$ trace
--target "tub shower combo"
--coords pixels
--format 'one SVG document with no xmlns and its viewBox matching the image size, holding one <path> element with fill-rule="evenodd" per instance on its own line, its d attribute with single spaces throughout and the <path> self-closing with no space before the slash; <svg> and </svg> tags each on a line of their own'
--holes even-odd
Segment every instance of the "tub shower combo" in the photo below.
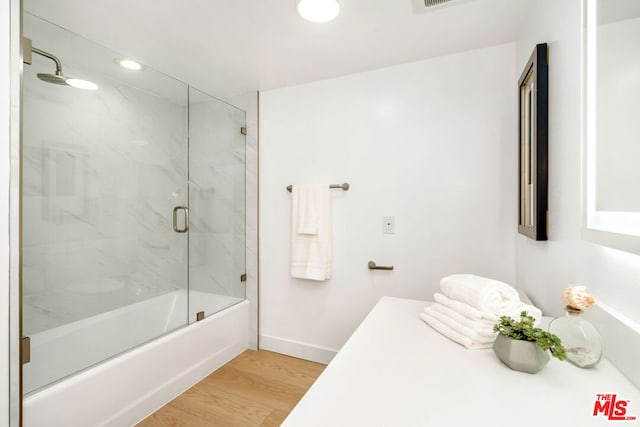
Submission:
<svg viewBox="0 0 640 427">
<path fill-rule="evenodd" d="M 22 332 L 26 346 L 30 344 L 30 361 L 23 365 L 24 423 L 30 425 L 120 425 L 135 422 L 164 398 L 181 390 L 181 381 L 196 379 L 246 346 L 248 307 L 245 296 L 245 112 L 146 66 L 136 72 L 119 66 L 121 55 L 35 16 L 24 13 L 25 63 L 23 74 L 22 289 Z M 72 416 L 64 411 L 77 396 L 83 398 Z"/>
</svg>

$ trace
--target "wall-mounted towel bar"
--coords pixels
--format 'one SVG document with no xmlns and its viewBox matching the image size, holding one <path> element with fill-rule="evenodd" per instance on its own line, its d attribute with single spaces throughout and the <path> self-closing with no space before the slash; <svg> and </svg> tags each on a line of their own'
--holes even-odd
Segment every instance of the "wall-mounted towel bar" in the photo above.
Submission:
<svg viewBox="0 0 640 427">
<path fill-rule="evenodd" d="M 394 270 L 394 266 L 393 265 L 389 266 L 379 266 L 373 261 L 369 261 L 368 264 L 368 268 L 371 270 Z"/>
<path fill-rule="evenodd" d="M 342 184 L 332 184 L 328 187 L 331 188 L 340 188 L 344 190 L 344 191 L 348 191 L 350 187 L 350 184 L 348 183 L 344 183 Z M 293 187 L 292 185 L 289 185 L 286 187 L 287 191 L 291 192 Z"/>
</svg>

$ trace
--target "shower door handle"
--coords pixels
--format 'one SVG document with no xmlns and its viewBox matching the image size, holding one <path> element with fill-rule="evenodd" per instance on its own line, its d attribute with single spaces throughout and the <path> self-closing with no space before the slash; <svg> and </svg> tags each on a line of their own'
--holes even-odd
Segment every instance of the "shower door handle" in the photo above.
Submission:
<svg viewBox="0 0 640 427">
<path fill-rule="evenodd" d="M 188 208 L 185 206 L 176 206 L 173 210 L 173 230 L 178 233 L 186 233 L 189 229 L 189 217 Z M 184 227 L 179 229 L 178 225 L 178 213 L 181 209 L 184 213 Z"/>
</svg>

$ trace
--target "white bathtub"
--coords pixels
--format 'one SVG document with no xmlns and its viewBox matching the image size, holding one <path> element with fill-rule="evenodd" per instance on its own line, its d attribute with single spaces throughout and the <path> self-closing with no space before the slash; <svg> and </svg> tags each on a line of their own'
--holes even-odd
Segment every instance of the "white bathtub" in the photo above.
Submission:
<svg viewBox="0 0 640 427">
<path fill-rule="evenodd" d="M 249 302 L 243 301 L 192 325 L 186 326 L 29 395 L 24 400 L 23 426 L 28 427 L 51 427 L 130 426 L 140 421 L 160 407 L 247 348 L 248 334 Z M 141 341 L 141 337 L 151 337 L 172 329 L 186 320 L 186 293 L 177 291 L 158 297 L 31 336 L 32 344 L 32 362 L 24 366 L 25 389 L 35 389 L 58 377 L 72 373 L 76 366 L 87 366 L 105 359 L 119 346 L 124 350 Z M 229 297 L 200 293 L 194 299 L 207 302 L 208 311 L 215 305 L 222 307 L 240 300 Z M 115 343 L 106 343 L 104 337 L 114 337 Z M 167 316 L 173 306 L 175 316 Z"/>
</svg>

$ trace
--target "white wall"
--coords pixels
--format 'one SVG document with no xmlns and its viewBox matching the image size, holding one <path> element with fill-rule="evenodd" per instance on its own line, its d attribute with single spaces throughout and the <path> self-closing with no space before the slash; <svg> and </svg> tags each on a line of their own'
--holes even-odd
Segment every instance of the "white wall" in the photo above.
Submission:
<svg viewBox="0 0 640 427">
<path fill-rule="evenodd" d="M 9 220 L 8 216 L 9 210 L 9 184 L 10 130 L 9 122 L 10 110 L 10 2 L 0 2 L 0 154 L 0 350 L 0 426 L 9 426 L 9 420 L 9 294 Z"/>
<path fill-rule="evenodd" d="M 431 297 L 443 275 L 459 272 L 471 272 L 514 282 L 514 231 L 516 227 L 515 100 L 514 45 L 504 45 L 262 93 L 260 161 L 261 347 L 316 360 L 329 360 L 382 295 L 427 299 Z M 289 277 L 289 226 L 290 194 L 284 188 L 289 184 L 316 183 L 340 183 L 346 181 L 353 187 L 347 192 L 333 189 L 333 274 L 328 282 L 312 282 Z M 382 234 L 382 216 L 396 215 L 396 235 Z M 367 270 L 368 260 L 396 266 L 393 272 Z"/>
<path fill-rule="evenodd" d="M 0 6 L 0 67 L 0 135 L 0 350 L 0 426 L 17 426 L 19 422 L 20 402 L 19 364 L 17 358 L 19 340 L 18 279 L 19 275 L 18 248 L 18 200 L 17 183 L 19 179 L 19 135 L 17 131 L 19 126 L 19 71 L 21 64 L 15 59 L 20 57 L 19 37 L 20 33 L 20 0 L 9 0 Z"/>
<path fill-rule="evenodd" d="M 580 239 L 580 193 L 581 162 L 580 139 L 580 101 L 581 86 L 580 77 L 581 62 L 580 31 L 581 19 L 580 0 L 571 0 L 561 2 L 547 1 L 535 10 L 524 37 L 517 45 L 516 73 L 520 74 L 536 43 L 547 42 L 549 46 L 549 231 L 549 240 L 545 242 L 536 242 L 522 235 L 516 236 L 516 281 L 545 312 L 559 313 L 562 308 L 559 298 L 561 290 L 576 279 L 577 245 Z"/>
<path fill-rule="evenodd" d="M 535 242 L 518 234 L 516 241 L 516 281 L 547 314 L 560 315 L 563 307 L 560 297 L 561 291 L 571 283 L 587 285 L 601 305 L 588 314 L 596 320 L 605 340 L 606 356 L 636 384 L 640 385 L 640 373 L 637 362 L 637 355 L 640 350 L 640 312 L 637 307 L 640 303 L 640 257 L 586 242 L 581 237 L 581 178 L 582 174 L 581 141 L 581 0 L 559 1 L 546 0 L 539 5 L 523 40 L 517 43 L 516 71 L 521 70 L 535 43 L 546 41 L 550 44 L 549 87 L 549 242 Z"/>
</svg>

